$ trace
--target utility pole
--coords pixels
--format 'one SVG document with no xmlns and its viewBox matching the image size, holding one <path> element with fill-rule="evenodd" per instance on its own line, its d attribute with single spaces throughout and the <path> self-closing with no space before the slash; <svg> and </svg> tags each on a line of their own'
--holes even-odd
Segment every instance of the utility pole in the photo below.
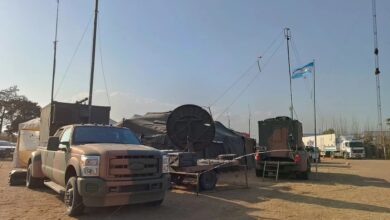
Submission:
<svg viewBox="0 0 390 220">
<path fill-rule="evenodd" d="M 284 30 L 284 34 L 286 38 L 287 43 L 287 47 L 288 63 L 289 76 L 290 92 L 290 108 L 291 118 L 293 121 L 293 112 L 294 108 L 293 107 L 292 84 L 291 72 L 290 55 L 290 49 L 289 42 L 291 38 L 291 32 L 289 28 L 285 28 Z"/>
<path fill-rule="evenodd" d="M 98 0 L 95 0 L 95 6 L 94 25 L 93 36 L 92 55 L 91 71 L 90 78 L 90 82 L 89 97 L 88 102 L 89 112 L 88 123 L 91 123 L 92 117 L 92 102 L 93 84 L 94 76 L 95 58 L 96 40 L 97 23 L 98 11 Z"/>
<path fill-rule="evenodd" d="M 53 107 L 54 97 L 54 86 L 55 82 L 56 64 L 56 57 L 57 47 L 58 39 L 57 41 L 58 26 L 59 8 L 59 0 L 57 0 L 56 18 L 55 31 L 55 38 L 53 43 L 54 45 L 53 65 L 52 76 L 51 96 L 50 106 L 50 110 L 49 127 L 49 134 L 51 130 L 51 125 L 53 122 L 53 113 L 54 105 Z M 50 135 L 52 135 L 51 133 Z"/>
<path fill-rule="evenodd" d="M 376 0 L 372 0 L 372 4 L 373 24 L 374 44 L 375 67 L 376 84 L 377 100 L 377 105 L 378 123 L 378 127 L 380 131 L 380 144 L 383 148 L 384 154 L 384 158 L 387 159 L 386 151 L 386 147 L 384 143 L 383 129 L 382 120 L 381 99 L 380 86 L 380 80 L 379 59 L 379 55 L 377 30 L 376 9 Z"/>
</svg>

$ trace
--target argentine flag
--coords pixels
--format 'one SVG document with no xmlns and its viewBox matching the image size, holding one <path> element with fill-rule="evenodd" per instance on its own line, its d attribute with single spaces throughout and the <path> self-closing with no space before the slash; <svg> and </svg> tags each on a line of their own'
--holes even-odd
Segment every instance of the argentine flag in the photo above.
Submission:
<svg viewBox="0 0 390 220">
<path fill-rule="evenodd" d="M 307 76 L 308 74 L 313 72 L 314 68 L 314 62 L 312 62 L 300 68 L 298 68 L 294 70 L 292 75 L 291 78 L 294 79 L 295 79 Z"/>
</svg>

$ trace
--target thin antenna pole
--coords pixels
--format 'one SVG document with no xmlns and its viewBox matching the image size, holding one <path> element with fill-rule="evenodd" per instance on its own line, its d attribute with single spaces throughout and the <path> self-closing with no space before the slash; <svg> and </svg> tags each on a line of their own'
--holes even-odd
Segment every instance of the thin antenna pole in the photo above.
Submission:
<svg viewBox="0 0 390 220">
<path fill-rule="evenodd" d="M 57 6 L 56 17 L 55 34 L 54 47 L 53 65 L 52 81 L 51 96 L 51 105 L 53 104 L 54 94 L 54 84 L 55 80 L 56 64 L 56 58 L 57 44 L 58 40 L 57 42 L 58 23 L 59 5 L 59 0 L 57 0 Z"/>
<path fill-rule="evenodd" d="M 380 131 L 380 144 L 383 148 L 384 154 L 384 158 L 387 159 L 386 150 L 386 148 L 384 144 L 383 127 L 382 122 L 381 99 L 380 86 L 380 80 L 379 59 L 379 51 L 378 47 L 377 30 L 376 9 L 376 0 L 372 0 L 372 4 L 373 24 L 374 44 L 375 65 L 376 86 L 377 98 L 377 105 L 378 123 L 378 127 Z"/>
<path fill-rule="evenodd" d="M 97 21 L 98 13 L 98 0 L 95 0 L 95 8 L 94 25 L 93 36 L 92 55 L 92 60 L 91 67 L 90 82 L 89 97 L 88 101 L 89 101 L 88 105 L 89 109 L 89 113 L 88 122 L 91 123 L 92 115 L 92 102 L 93 84 L 94 76 L 95 58 L 96 40 Z"/>
<path fill-rule="evenodd" d="M 317 149 L 317 127 L 316 110 L 316 73 L 315 66 L 315 62 L 313 59 L 313 89 L 314 87 L 313 96 L 314 96 L 313 101 L 314 107 L 313 105 L 314 113 L 314 126 L 315 142 L 315 146 Z M 318 158 L 316 160 L 316 175 L 318 179 L 318 161 L 320 157 L 320 153 L 318 151 Z"/>
<path fill-rule="evenodd" d="M 290 93 L 290 108 L 291 118 L 293 121 L 293 106 L 292 85 L 291 70 L 290 57 L 290 53 L 289 42 L 291 38 L 291 32 L 289 28 L 285 28 L 284 30 L 285 38 L 286 36 L 287 46 L 288 63 L 289 75 Z"/>
</svg>

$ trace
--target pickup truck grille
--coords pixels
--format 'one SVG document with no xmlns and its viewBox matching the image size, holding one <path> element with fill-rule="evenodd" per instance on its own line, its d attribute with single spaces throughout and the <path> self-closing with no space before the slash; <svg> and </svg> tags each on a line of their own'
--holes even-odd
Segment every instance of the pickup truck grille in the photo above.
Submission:
<svg viewBox="0 0 390 220">
<path fill-rule="evenodd" d="M 110 155 L 108 159 L 109 166 L 108 167 L 108 176 L 112 178 L 118 179 L 119 178 L 125 180 L 131 180 L 144 179 L 158 177 L 161 173 L 160 163 L 160 159 L 152 155 Z"/>
<path fill-rule="evenodd" d="M 353 153 L 363 153 L 363 150 L 352 150 Z"/>
</svg>

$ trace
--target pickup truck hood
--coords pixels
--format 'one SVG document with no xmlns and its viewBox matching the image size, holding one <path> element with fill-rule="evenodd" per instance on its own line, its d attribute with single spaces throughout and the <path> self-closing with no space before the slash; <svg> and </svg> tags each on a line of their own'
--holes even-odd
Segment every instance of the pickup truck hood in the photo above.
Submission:
<svg viewBox="0 0 390 220">
<path fill-rule="evenodd" d="M 146 151 L 152 153 L 156 153 L 160 151 L 157 149 L 143 145 L 125 144 L 103 143 L 93 143 L 89 144 L 77 145 L 72 146 L 72 152 L 74 153 L 90 155 L 102 155 L 109 151 Z"/>
</svg>

